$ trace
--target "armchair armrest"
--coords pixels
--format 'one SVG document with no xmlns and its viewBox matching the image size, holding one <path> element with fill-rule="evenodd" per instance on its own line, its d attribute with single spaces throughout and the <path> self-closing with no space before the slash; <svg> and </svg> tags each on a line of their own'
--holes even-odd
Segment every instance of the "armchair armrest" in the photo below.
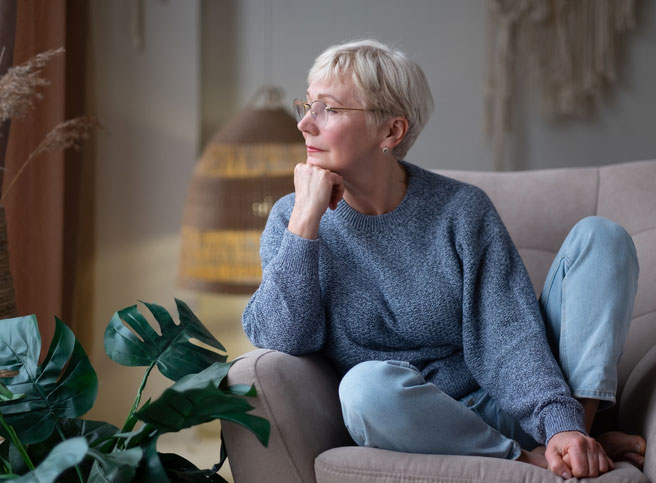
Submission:
<svg viewBox="0 0 656 483">
<path fill-rule="evenodd" d="M 647 442 L 644 467 L 643 472 L 650 481 L 656 481 L 656 345 L 646 353 L 630 373 L 621 396 L 619 407 L 619 425 L 622 430 L 631 433 L 642 435 Z"/>
<path fill-rule="evenodd" d="M 271 433 L 268 448 L 263 447 L 252 433 L 233 423 L 223 422 L 222 427 L 230 465 L 235 480 L 241 483 L 269 481 L 280 481 L 306 483 L 315 481 L 314 460 L 321 452 L 334 447 L 354 444 L 343 424 L 338 395 L 339 379 L 327 360 L 318 354 L 301 357 L 295 357 L 279 352 L 261 349 L 247 353 L 231 367 L 227 380 L 228 384 L 254 384 L 258 395 L 248 401 L 255 407 L 254 414 L 267 418 L 271 424 Z"/>
</svg>

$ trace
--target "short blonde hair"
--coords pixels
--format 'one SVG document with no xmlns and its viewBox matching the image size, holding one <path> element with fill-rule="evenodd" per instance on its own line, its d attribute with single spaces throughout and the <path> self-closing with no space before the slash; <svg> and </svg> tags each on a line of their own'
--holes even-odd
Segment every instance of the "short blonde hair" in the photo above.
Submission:
<svg viewBox="0 0 656 483">
<path fill-rule="evenodd" d="M 391 48 L 375 40 L 359 40 L 330 47 L 317 57 L 308 75 L 308 84 L 317 81 L 331 81 L 350 73 L 357 90 L 356 97 L 370 112 L 366 113 L 369 126 L 377 126 L 392 116 L 402 116 L 408 120 L 408 130 L 403 140 L 394 148 L 393 155 L 403 159 L 428 121 L 433 109 L 434 101 L 426 78 L 420 67 L 402 52 Z"/>
</svg>

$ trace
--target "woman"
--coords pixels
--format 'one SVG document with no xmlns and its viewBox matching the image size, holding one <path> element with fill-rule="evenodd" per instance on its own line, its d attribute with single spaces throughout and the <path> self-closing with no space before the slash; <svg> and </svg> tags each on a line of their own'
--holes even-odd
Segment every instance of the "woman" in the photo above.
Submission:
<svg viewBox="0 0 656 483">
<path fill-rule="evenodd" d="M 307 148 L 307 162 L 295 168 L 295 192 L 277 201 L 270 215 L 260 244 L 264 279 L 243 313 L 243 326 L 254 345 L 300 355 L 321 350 L 344 376 L 339 393 L 347 428 L 357 444 L 408 452 L 483 455 L 519 460 L 546 467 L 565 478 L 600 475 L 614 467 L 601 442 L 613 457 L 630 457 L 639 465 L 646 445 L 640 437 L 611 432 L 598 442 L 587 435 L 598 405 L 614 402 L 617 362 L 627 333 L 637 282 L 637 260 L 631 239 L 621 227 L 601 218 L 585 219 L 574 228 L 554 262 L 539 306 L 524 266 L 506 230 L 487 196 L 478 188 L 434 174 L 402 160 L 428 120 L 434 103 L 422 70 L 404 55 L 373 40 L 334 46 L 318 57 L 308 76 L 307 101 L 293 101 Z"/>
</svg>

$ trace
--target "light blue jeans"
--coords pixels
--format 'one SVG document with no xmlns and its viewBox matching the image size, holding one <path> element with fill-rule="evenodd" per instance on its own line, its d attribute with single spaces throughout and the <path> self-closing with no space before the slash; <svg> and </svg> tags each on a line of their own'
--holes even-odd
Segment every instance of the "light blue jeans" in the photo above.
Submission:
<svg viewBox="0 0 656 483">
<path fill-rule="evenodd" d="M 597 399 L 605 406 L 614 403 L 617 384 L 617 367 L 629 328 L 638 279 L 638 263 L 635 248 L 629 235 L 622 227 L 602 217 L 588 217 L 576 224 L 567 237 L 552 264 L 539 300 L 551 348 L 575 397 Z M 414 453 L 472 455 L 517 459 L 521 448 L 531 449 L 538 444 L 524 432 L 516 420 L 503 412 L 482 388 L 457 401 L 453 399 L 431 383 L 427 383 L 419 371 L 405 361 L 368 361 L 354 366 L 344 377 L 338 389 L 345 423 L 355 442 L 360 445 Z"/>
</svg>

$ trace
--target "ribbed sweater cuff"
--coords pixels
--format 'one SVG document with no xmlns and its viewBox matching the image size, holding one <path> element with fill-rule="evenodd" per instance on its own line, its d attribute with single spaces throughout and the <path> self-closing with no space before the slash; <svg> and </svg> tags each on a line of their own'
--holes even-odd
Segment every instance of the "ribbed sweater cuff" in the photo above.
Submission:
<svg viewBox="0 0 656 483">
<path fill-rule="evenodd" d="M 566 431 L 577 431 L 587 435 L 584 425 L 583 414 L 582 409 L 577 407 L 563 404 L 552 404 L 543 409 L 544 416 L 543 416 L 545 435 L 545 443 L 546 445 L 552 436 L 558 433 Z"/>
<path fill-rule="evenodd" d="M 275 264 L 275 270 L 288 271 L 291 273 L 310 273 L 318 271 L 319 244 L 319 240 L 309 240 L 296 235 L 285 229 Z"/>
</svg>

